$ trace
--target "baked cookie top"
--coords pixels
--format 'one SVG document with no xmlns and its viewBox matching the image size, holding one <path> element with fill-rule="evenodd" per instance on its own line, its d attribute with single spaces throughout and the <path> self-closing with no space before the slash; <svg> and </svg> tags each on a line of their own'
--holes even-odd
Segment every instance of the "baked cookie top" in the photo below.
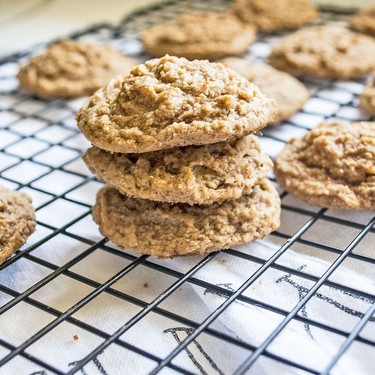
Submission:
<svg viewBox="0 0 375 375">
<path fill-rule="evenodd" d="M 226 68 L 221 64 L 211 63 L 205 60 L 190 61 L 184 58 L 166 56 L 159 59 L 153 59 L 132 69 L 131 73 L 123 78 L 114 79 L 103 89 L 99 90 L 87 100 L 76 116 L 78 126 L 89 141 L 98 147 L 112 152 L 131 153 L 145 152 L 181 146 L 207 144 L 231 140 L 261 129 L 273 120 L 276 106 L 275 101 L 264 96 L 257 87 L 233 71 Z"/>
<path fill-rule="evenodd" d="M 350 18 L 350 24 L 352 28 L 360 32 L 362 32 L 370 35 L 375 36 L 375 6 L 372 6 L 372 7 L 364 9 L 359 12 Z"/>
<path fill-rule="evenodd" d="M 208 204 L 229 199 L 236 199 L 246 193 L 250 193 L 257 182 L 265 177 L 272 166 L 272 162 L 267 155 L 262 154 L 258 139 L 254 136 L 250 135 L 227 143 L 225 142 L 200 146 L 191 146 L 138 154 L 126 154 L 110 153 L 94 146 L 87 150 L 83 158 L 90 170 L 100 178 L 126 195 L 133 197 L 173 203 Z"/>
<path fill-rule="evenodd" d="M 334 78 L 341 79 L 358 78 L 372 71 L 375 67 L 375 41 L 370 37 L 357 33 L 352 32 L 342 27 L 332 25 L 330 26 L 320 26 L 303 29 L 282 38 L 279 43 L 274 46 L 269 57 L 270 64 L 279 69 L 297 76 L 304 75 L 308 75 L 325 78 Z"/>
<path fill-rule="evenodd" d="M 174 20 L 154 26 L 144 31 L 141 36 L 144 47 L 153 56 L 160 57 L 167 54 L 184 57 L 191 59 L 216 59 L 228 55 L 236 55 L 244 53 L 252 42 L 255 40 L 256 34 L 255 26 L 242 23 L 234 15 L 227 13 L 202 12 L 184 15 Z"/>
<path fill-rule="evenodd" d="M 165 258 L 180 255 L 192 255 L 210 252 L 262 238 L 271 232 L 277 229 L 280 223 L 280 200 L 277 192 L 269 180 L 265 179 L 255 186 L 251 195 L 245 195 L 238 199 L 210 205 L 192 206 L 185 204 L 172 205 L 153 201 L 131 198 L 120 194 L 115 188 L 105 187 L 98 191 L 96 203 L 93 208 L 93 217 L 102 234 L 120 246 L 131 249 L 139 253 L 150 254 Z"/>
<path fill-rule="evenodd" d="M 277 123 L 289 117 L 302 108 L 309 97 L 309 93 L 306 87 L 298 80 L 292 76 L 284 72 L 278 70 L 268 65 L 258 62 L 251 62 L 241 58 L 229 57 L 219 61 L 226 66 L 234 70 L 259 87 L 262 92 L 268 97 L 276 100 L 277 106 L 277 112 L 274 122 Z"/>
<path fill-rule="evenodd" d="M 118 51 L 109 46 L 103 45 L 96 45 L 79 41 L 65 40 L 54 44 L 47 48 L 47 50 L 40 54 L 31 58 L 26 65 L 19 69 L 18 77 L 21 87 L 41 97 L 73 97 L 89 95 L 99 88 L 107 84 L 111 78 L 115 77 L 120 74 L 125 74 L 136 64 L 135 60 L 124 56 Z"/>
<path fill-rule="evenodd" d="M 317 19 L 319 15 L 317 7 L 306 0 L 237 0 L 231 8 L 232 11 L 242 20 L 247 23 L 256 25 L 261 31 L 270 32 L 283 30 L 296 29 Z"/>
<path fill-rule="evenodd" d="M 360 107 L 368 111 L 373 114 L 375 114 L 375 72 L 373 72 L 367 85 L 364 90 L 362 94 L 360 95 L 359 100 Z"/>
<path fill-rule="evenodd" d="M 31 203 L 31 199 L 27 194 L 10 190 L 0 185 L 0 264 L 1 264 L 24 244 L 29 236 L 34 232 L 36 224 L 34 210 Z"/>
<path fill-rule="evenodd" d="M 309 132 L 301 139 L 292 139 L 287 145 L 275 161 L 275 174 L 279 181 L 293 194 L 306 202 L 320 206 L 341 209 L 368 210 L 375 210 L 375 122 L 362 122 L 354 123 L 334 122 L 332 123 L 323 123 L 313 130 Z"/>
</svg>

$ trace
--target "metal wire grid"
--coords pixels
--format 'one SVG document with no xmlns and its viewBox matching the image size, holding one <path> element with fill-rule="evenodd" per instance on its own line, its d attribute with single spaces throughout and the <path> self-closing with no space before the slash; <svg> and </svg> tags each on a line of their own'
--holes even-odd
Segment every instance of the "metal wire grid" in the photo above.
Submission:
<svg viewBox="0 0 375 375">
<path fill-rule="evenodd" d="M 6 183 L 17 189 L 43 194 L 44 202 L 37 207 L 37 212 L 59 208 L 58 201 L 74 205 L 77 212 L 60 226 L 38 220 L 38 229 L 48 233 L 32 242 L 1 266 L 0 271 L 12 266 L 23 259 L 50 270 L 46 276 L 20 291 L 5 284 L 0 276 L 0 292 L 9 298 L 0 308 L 0 317 L 20 303 L 26 303 L 52 316 L 51 321 L 19 345 L 15 345 L 0 336 L 0 345 L 8 351 L 0 360 L 0 366 L 4 366 L 15 357 L 20 356 L 37 365 L 44 371 L 59 374 L 65 373 L 42 357 L 26 352 L 30 346 L 63 322 L 68 322 L 102 339 L 101 343 L 85 357 L 76 363 L 68 373 L 72 374 L 84 368 L 109 346 L 115 344 L 154 362 L 154 367 L 149 373 L 155 374 L 167 367 L 180 373 L 189 374 L 194 373 L 172 362 L 180 352 L 186 350 L 202 333 L 244 349 L 248 353 L 245 360 L 233 373 L 243 373 L 262 357 L 314 374 L 322 373 L 328 374 L 353 343 L 357 342 L 375 349 L 375 339 L 360 336 L 362 330 L 368 322 L 374 322 L 375 302 L 375 293 L 358 289 L 355 284 L 348 286 L 329 280 L 330 276 L 348 259 L 363 263 L 375 270 L 375 259 L 354 251 L 366 236 L 374 234 L 375 217 L 363 214 L 360 219 L 324 209 L 317 210 L 294 201 L 285 190 L 281 192 L 283 212 L 293 215 L 302 215 L 307 219 L 294 233 L 284 232 L 282 228 L 271 236 L 282 241 L 280 248 L 269 259 L 232 249 L 225 250 L 223 254 L 255 264 L 259 267 L 240 287 L 233 291 L 206 281 L 196 275 L 214 261 L 220 253 L 211 254 L 199 259 L 193 267 L 185 272 L 176 271 L 171 263 L 165 264 L 147 256 L 137 256 L 133 253 L 116 249 L 105 239 L 93 239 L 70 229 L 90 216 L 90 203 L 72 194 L 87 184 L 99 184 L 94 177 L 85 173 L 77 165 L 82 149 L 82 144 L 75 145 L 80 136 L 72 120 L 76 103 L 60 100 L 46 103 L 26 94 L 21 94 L 13 89 L 15 65 L 29 53 L 25 53 L 7 58 L 0 65 L 1 108 L 0 115 L 1 132 L 14 139 L 5 145 L 1 143 L 1 168 L 0 183 Z M 326 366 L 324 372 L 269 352 L 269 346 L 291 321 L 297 321 L 343 337 L 343 341 L 336 354 Z M 306 83 L 313 91 L 312 100 L 334 104 L 335 109 L 324 113 L 319 113 L 313 105 L 313 113 L 306 108 L 284 125 L 266 130 L 263 142 L 265 149 L 272 152 L 285 142 L 288 128 L 303 132 L 314 125 L 306 125 L 306 120 L 318 115 L 324 118 L 355 118 L 356 93 L 360 91 L 362 83 L 330 82 L 311 81 Z M 370 307 L 358 320 L 357 325 L 351 330 L 335 327 L 299 314 L 301 310 L 324 285 L 367 299 Z M 254 346 L 215 328 L 210 325 L 236 300 L 283 316 L 282 321 L 259 346 Z M 189 334 L 169 355 L 163 358 L 126 341 L 121 336 L 137 324 L 151 312 L 192 328 Z M 270 269 L 281 271 L 312 282 L 312 286 L 292 309 L 285 309 L 247 296 L 242 293 Z M 137 43 L 133 39 L 145 26 L 185 11 L 176 0 L 167 4 L 139 12 L 127 18 L 120 29 L 104 25 L 87 30 L 73 37 L 80 38 L 110 41 L 121 49 L 128 50 L 127 43 Z M 139 311 L 119 329 L 113 335 L 72 315 L 103 293 L 107 294 L 139 307 Z M 225 297 L 225 302 L 200 321 L 173 312 L 160 305 L 186 282 Z M 141 266 L 171 276 L 174 281 L 150 302 L 116 289 L 114 284 Z M 91 292 L 63 312 L 40 301 L 31 295 L 62 275 L 92 288 Z M 336 257 L 323 274 L 319 276 L 283 265 L 279 260 L 295 244 L 306 245 Z M 73 270 L 74 266 L 99 250 L 126 260 L 128 265 L 102 283 Z M 34 254 L 41 246 L 61 234 L 85 244 L 85 249 L 62 265 L 58 265 Z M 318 242 L 304 236 L 317 222 L 337 225 L 341 233 L 353 229 L 356 233 L 347 246 L 343 247 Z M 38 184 L 43 178 L 57 172 L 59 178 L 73 177 L 72 185 L 53 192 L 46 183 Z M 41 168 L 36 176 L 27 181 L 22 181 L 22 172 L 11 173 L 21 162 Z M 43 143 L 43 147 L 29 156 L 22 153 L 23 147 L 11 150 L 25 140 Z M 70 155 L 57 165 L 49 158 L 37 158 L 56 147 Z M 20 123 L 25 119 L 43 121 L 45 125 L 33 131 L 21 131 Z M 327 93 L 338 89 L 352 97 L 349 101 L 331 99 Z M 273 38 L 262 36 L 257 45 L 258 50 L 272 42 Z M 196 9 L 203 6 L 198 2 L 183 2 Z M 143 51 L 139 49 L 134 55 L 144 59 Z M 45 132 L 52 128 L 56 130 L 50 138 Z M 4 114 L 12 120 L 8 123 L 1 120 Z M 215 3 L 219 9 L 224 4 L 212 1 L 210 6 Z M 121 38 L 124 30 L 126 39 Z M 256 56 L 262 58 L 262 52 Z"/>
</svg>

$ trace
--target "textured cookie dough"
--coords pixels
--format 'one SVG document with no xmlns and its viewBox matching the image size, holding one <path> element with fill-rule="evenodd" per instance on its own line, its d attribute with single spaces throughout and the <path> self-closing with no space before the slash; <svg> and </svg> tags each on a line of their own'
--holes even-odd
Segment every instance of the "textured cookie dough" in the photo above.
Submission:
<svg viewBox="0 0 375 375">
<path fill-rule="evenodd" d="M 24 244 L 29 236 L 34 232 L 36 224 L 34 210 L 31 203 L 31 199 L 27 194 L 10 190 L 4 187 L 0 186 L 0 264 L 1 264 Z"/>
<path fill-rule="evenodd" d="M 173 257 L 179 255 L 193 255 L 206 253 L 262 238 L 279 227 L 280 221 L 280 200 L 277 192 L 268 180 L 264 179 L 255 187 L 251 195 L 244 195 L 239 199 L 211 205 L 195 206 L 184 204 L 173 205 L 151 201 L 126 197 L 113 188 L 105 187 L 99 190 L 96 203 L 93 209 L 93 216 L 95 221 L 99 226 L 100 232 L 121 247 L 128 248 L 140 253 L 155 255 L 159 257 Z"/>
<path fill-rule="evenodd" d="M 255 132 L 274 120 L 276 102 L 262 94 L 258 88 L 236 73 L 219 64 L 201 60 L 190 61 L 184 58 L 166 56 L 159 59 L 153 59 L 132 69 L 131 73 L 123 79 L 119 78 L 111 81 L 107 87 L 98 91 L 85 103 L 76 116 L 78 126 L 88 140 L 98 147 L 112 152 L 129 153 L 145 152 L 182 146 L 207 144 L 231 140 Z"/>
<path fill-rule="evenodd" d="M 21 67 L 18 76 L 21 87 L 41 97 L 49 98 L 58 97 L 76 97 L 89 95 L 105 85 L 114 77 L 128 73 L 132 66 L 136 65 L 136 61 L 123 55 L 109 46 L 101 45 L 96 45 L 78 41 L 68 40 L 64 40 L 49 47 L 46 51 L 41 54 L 31 58 L 25 66 Z"/>
<path fill-rule="evenodd" d="M 308 133 L 301 139 L 292 139 L 276 159 L 275 164 L 275 174 L 280 183 L 284 185 L 292 194 L 310 204 L 337 209 L 370 210 L 375 210 L 375 122 L 366 122 L 352 123 L 335 122 L 331 123 L 324 123 Z"/>
<path fill-rule="evenodd" d="M 144 47 L 153 56 L 160 57 L 167 54 L 184 57 L 191 59 L 207 59 L 211 60 L 223 57 L 229 55 L 239 55 L 245 53 L 252 42 L 254 42 L 256 35 L 256 30 L 254 26 L 242 23 L 233 15 L 228 13 L 202 12 L 200 13 L 193 13 L 184 15 L 174 20 L 154 26 L 144 31 L 141 37 Z"/>
<path fill-rule="evenodd" d="M 228 143 L 225 142 L 200 146 L 190 146 L 139 154 L 127 154 L 109 153 L 94 146 L 87 150 L 83 158 L 90 170 L 100 178 L 124 194 L 132 197 L 172 203 L 207 204 L 232 199 L 236 199 L 245 194 L 251 193 L 253 187 L 259 180 L 264 178 L 272 167 L 272 163 L 268 156 L 261 152 L 259 141 L 255 136 L 250 135 Z"/>
<path fill-rule="evenodd" d="M 362 94 L 360 95 L 359 100 L 360 107 L 364 109 L 373 114 L 375 114 L 375 73 L 374 71 L 369 81 Z"/>
<path fill-rule="evenodd" d="M 296 76 L 307 75 L 325 78 L 347 79 L 354 78 L 358 78 L 372 71 L 375 67 L 375 39 L 361 34 L 352 32 L 344 28 L 337 26 L 319 26 L 303 29 L 284 37 L 273 48 L 269 58 L 270 64 L 279 69 Z"/>
<path fill-rule="evenodd" d="M 296 29 L 317 19 L 319 15 L 317 7 L 306 0 L 237 0 L 231 9 L 240 19 L 247 23 L 256 25 L 261 31 L 270 32 L 285 30 Z"/>
<path fill-rule="evenodd" d="M 277 110 L 276 117 L 274 121 L 276 123 L 288 118 L 300 109 L 305 104 L 309 97 L 309 93 L 306 87 L 300 81 L 288 74 L 275 69 L 268 65 L 258 62 L 251 62 L 241 58 L 229 57 L 219 61 L 225 65 L 234 70 L 259 87 L 262 92 L 268 97 L 276 100 L 277 106 Z"/>
<path fill-rule="evenodd" d="M 375 36 L 375 6 L 362 10 L 350 18 L 350 24 L 352 28 L 360 32 L 368 34 L 372 36 Z"/>
</svg>

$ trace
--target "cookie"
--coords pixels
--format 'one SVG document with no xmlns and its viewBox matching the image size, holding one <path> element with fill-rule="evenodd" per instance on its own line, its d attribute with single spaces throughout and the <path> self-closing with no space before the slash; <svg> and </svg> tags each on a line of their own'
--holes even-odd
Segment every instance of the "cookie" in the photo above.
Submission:
<svg viewBox="0 0 375 375">
<path fill-rule="evenodd" d="M 286 187 L 293 195 L 310 204 L 337 209 L 370 210 L 375 210 L 375 122 L 364 122 L 354 123 L 335 122 L 331 123 L 324 123 L 308 133 L 301 139 L 292 139 L 287 145 L 275 161 L 275 175 L 280 183 Z"/>
<path fill-rule="evenodd" d="M 269 58 L 269 63 L 276 68 L 287 72 L 296 76 L 307 75 L 324 78 L 343 79 L 358 78 L 366 74 L 375 69 L 375 40 L 370 37 L 360 34 L 352 32 L 344 28 L 337 26 L 320 26 L 303 29 L 284 37 L 273 48 Z"/>
<path fill-rule="evenodd" d="M 101 233 L 120 246 L 131 249 L 139 253 L 150 254 L 165 258 L 180 255 L 188 255 L 203 254 L 265 237 L 269 233 L 277 229 L 280 223 L 280 200 L 277 192 L 268 180 L 264 179 L 255 187 L 250 195 L 245 195 L 238 199 L 210 205 L 191 206 L 186 204 L 171 204 L 133 198 L 122 195 L 115 189 L 110 187 L 105 187 L 98 191 L 96 203 L 93 208 L 93 218 L 98 225 Z"/>
<path fill-rule="evenodd" d="M 371 36 L 375 36 L 375 6 L 372 6 L 372 7 L 364 9 L 359 12 L 350 18 L 350 24 L 353 29 L 359 32 L 365 33 L 371 35 Z"/>
<path fill-rule="evenodd" d="M 111 78 L 115 77 L 120 74 L 126 74 L 137 61 L 123 55 L 109 46 L 101 45 L 96 45 L 78 41 L 68 40 L 64 40 L 51 46 L 41 54 L 31 58 L 26 65 L 20 68 L 18 75 L 20 86 L 27 90 L 41 97 L 47 98 L 62 97 L 76 97 L 90 95 L 99 88 L 107 84 Z"/>
<path fill-rule="evenodd" d="M 27 194 L 10 190 L 4 187 L 0 186 L 0 265 L 21 247 L 26 241 L 29 236 L 34 232 L 36 224 L 34 210 L 31 203 L 31 199 Z"/>
<path fill-rule="evenodd" d="M 276 103 L 262 94 L 258 88 L 236 73 L 217 63 L 210 63 L 206 60 L 190 60 L 169 56 L 158 59 L 153 59 L 135 67 L 127 77 L 112 80 L 107 87 L 99 90 L 87 100 L 76 116 L 77 124 L 87 139 L 97 147 L 113 152 L 126 153 L 139 153 L 189 145 L 200 145 L 232 140 L 256 131 L 264 127 L 274 119 Z"/>
<path fill-rule="evenodd" d="M 236 199 L 245 194 L 251 193 L 253 187 L 259 180 L 264 178 L 272 167 L 272 163 L 268 156 L 261 153 L 259 142 L 255 136 L 250 135 L 227 143 L 223 142 L 209 145 L 184 147 L 139 154 L 126 154 L 110 153 L 94 146 L 87 150 L 83 158 L 90 170 L 103 180 L 124 194 L 132 197 L 172 203 L 205 204 L 232 199 Z"/>
<path fill-rule="evenodd" d="M 193 13 L 184 15 L 174 20 L 154 26 L 144 31 L 141 36 L 144 47 L 147 52 L 156 57 L 160 57 L 168 54 L 183 57 L 190 59 L 207 59 L 211 60 L 223 57 L 229 55 L 239 55 L 245 53 L 250 44 L 254 42 L 256 35 L 256 28 L 252 25 L 243 24 L 234 15 L 226 13 L 201 12 L 199 13 Z"/>
<path fill-rule="evenodd" d="M 256 25 L 261 31 L 270 32 L 285 30 L 296 29 L 317 19 L 319 15 L 317 7 L 306 0 L 237 0 L 231 8 L 231 11 L 239 17 L 243 21 L 247 23 Z"/>
<path fill-rule="evenodd" d="M 305 104 L 309 97 L 309 93 L 306 87 L 300 81 L 288 74 L 275 69 L 268 65 L 258 62 L 251 62 L 241 58 L 230 57 L 220 60 L 224 65 L 234 70 L 259 87 L 262 92 L 268 97 L 276 100 L 277 106 L 277 112 L 274 122 L 277 123 L 288 118 L 300 109 Z"/>
<path fill-rule="evenodd" d="M 374 71 L 369 81 L 362 94 L 360 95 L 359 100 L 360 107 L 364 109 L 373 114 L 375 114 L 375 73 Z"/>
</svg>

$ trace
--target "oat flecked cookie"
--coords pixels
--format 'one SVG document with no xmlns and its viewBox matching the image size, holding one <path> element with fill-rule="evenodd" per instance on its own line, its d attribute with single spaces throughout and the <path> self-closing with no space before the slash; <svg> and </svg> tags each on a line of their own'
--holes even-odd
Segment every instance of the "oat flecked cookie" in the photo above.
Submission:
<svg viewBox="0 0 375 375">
<path fill-rule="evenodd" d="M 83 158 L 92 172 L 122 193 L 132 197 L 172 203 L 208 204 L 229 199 L 238 199 L 241 195 L 251 193 L 253 186 L 260 180 L 264 178 L 272 167 L 272 163 L 268 156 L 261 152 L 259 141 L 255 136 L 250 135 L 227 143 L 225 142 L 200 146 L 190 146 L 146 153 L 136 154 L 127 154 L 109 153 L 94 146 L 87 150 Z"/>
<path fill-rule="evenodd" d="M 200 145 L 232 140 L 263 128 L 274 119 L 276 103 L 262 94 L 258 88 L 233 71 L 228 69 L 221 64 L 211 63 L 205 60 L 190 61 L 184 58 L 166 56 L 159 59 L 153 59 L 132 69 L 131 73 L 125 77 L 112 80 L 107 87 L 99 90 L 87 100 L 76 116 L 78 126 L 88 140 L 98 147 L 112 152 L 129 153 L 138 153 L 189 145 Z"/>
<path fill-rule="evenodd" d="M 31 199 L 27 194 L 10 190 L 4 187 L 0 186 L 0 264 L 1 264 L 24 244 L 29 236 L 34 232 L 36 224 L 34 210 L 31 203 Z"/>
<path fill-rule="evenodd" d="M 350 26 L 357 31 L 365 33 L 370 35 L 375 36 L 375 6 L 372 6 L 372 7 L 364 9 L 359 12 L 350 18 Z"/>
<path fill-rule="evenodd" d="M 308 133 L 301 139 L 292 139 L 287 145 L 275 161 L 275 174 L 279 182 L 287 188 L 292 194 L 310 204 L 337 209 L 370 210 L 375 210 L 375 122 L 364 122 L 354 123 L 335 122 L 331 123 L 324 123 Z"/>
<path fill-rule="evenodd" d="M 281 39 L 279 43 L 274 46 L 269 57 L 269 63 L 276 68 L 287 72 L 296 76 L 307 75 L 325 78 L 343 79 L 358 78 L 370 72 L 375 69 L 375 39 L 361 34 L 352 32 L 344 28 L 337 26 L 318 26 L 300 30 Z"/>
<path fill-rule="evenodd" d="M 360 107 L 364 109 L 373 114 L 375 114 L 375 72 L 373 72 L 369 81 L 362 94 L 360 95 L 359 100 Z"/>
<path fill-rule="evenodd" d="M 154 26 L 144 31 L 141 37 L 144 47 L 153 56 L 160 57 L 167 54 L 184 57 L 191 59 L 207 59 L 211 60 L 230 55 L 239 55 L 244 53 L 255 39 L 256 35 L 256 30 L 255 26 L 242 23 L 233 15 L 228 13 L 202 12 L 200 13 L 193 13 L 184 15 L 174 20 Z"/>
<path fill-rule="evenodd" d="M 292 76 L 284 72 L 278 70 L 268 65 L 258 62 L 251 62 L 241 58 L 230 57 L 220 60 L 224 65 L 234 70 L 259 87 L 262 92 L 268 97 L 276 100 L 277 104 L 277 110 L 276 117 L 274 121 L 276 123 L 288 118 L 300 109 L 305 104 L 309 97 L 309 93 L 306 87 L 298 80 Z"/>
<path fill-rule="evenodd" d="M 25 66 L 21 67 L 18 76 L 21 87 L 41 97 L 49 98 L 58 97 L 77 97 L 91 94 L 101 87 L 107 84 L 111 78 L 118 76 L 120 74 L 126 74 L 137 62 L 131 58 L 123 56 L 120 52 L 115 50 L 109 46 L 92 44 L 78 41 L 68 40 L 64 40 L 51 46 L 41 54 L 31 58 Z"/>
<path fill-rule="evenodd" d="M 185 204 L 170 204 L 126 197 L 113 188 L 105 187 L 98 191 L 96 203 L 93 209 L 93 216 L 102 234 L 120 246 L 131 249 L 139 253 L 150 254 L 165 258 L 180 255 L 193 255 L 206 253 L 262 238 L 271 232 L 277 229 L 280 223 L 280 200 L 277 192 L 268 180 L 265 179 L 255 186 L 251 195 L 245 195 L 238 199 L 210 205 L 192 206 Z"/>
<path fill-rule="evenodd" d="M 306 0 L 237 0 L 231 8 L 232 11 L 242 20 L 247 23 L 256 25 L 261 31 L 270 32 L 285 30 L 296 29 L 315 20 L 319 17 L 317 7 Z"/>
</svg>

